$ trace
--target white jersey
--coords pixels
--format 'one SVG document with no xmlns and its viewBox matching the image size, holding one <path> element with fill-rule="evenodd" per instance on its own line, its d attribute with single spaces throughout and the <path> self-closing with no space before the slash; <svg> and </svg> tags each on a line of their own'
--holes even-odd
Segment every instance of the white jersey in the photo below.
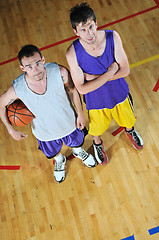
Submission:
<svg viewBox="0 0 159 240">
<path fill-rule="evenodd" d="M 59 67 L 57 63 L 48 63 L 44 65 L 47 75 L 47 88 L 45 94 L 37 94 L 28 88 L 27 84 L 25 80 L 25 72 L 13 81 L 14 90 L 19 99 L 21 99 L 31 112 L 34 114 L 35 118 L 32 122 L 31 127 L 32 127 L 32 131 L 36 138 L 42 141 L 49 141 L 62 138 L 68 135 L 73 132 L 76 128 L 76 121 L 74 111 L 67 96 L 64 86 Z"/>
</svg>

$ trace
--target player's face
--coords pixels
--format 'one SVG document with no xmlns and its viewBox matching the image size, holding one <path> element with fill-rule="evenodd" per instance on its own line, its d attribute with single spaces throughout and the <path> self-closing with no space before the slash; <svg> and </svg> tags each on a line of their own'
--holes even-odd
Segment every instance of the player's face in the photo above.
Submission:
<svg viewBox="0 0 159 240">
<path fill-rule="evenodd" d="M 75 34 L 81 38 L 81 40 L 89 44 L 93 44 L 96 40 L 97 26 L 97 22 L 93 22 L 95 21 L 91 18 L 85 23 L 87 24 L 79 23 L 76 28 L 78 30 L 74 30 Z"/>
<path fill-rule="evenodd" d="M 22 64 L 24 64 L 20 66 L 21 70 L 27 73 L 28 76 L 32 79 L 38 81 L 42 80 L 44 76 L 45 72 L 44 64 L 45 62 L 45 58 L 43 57 L 41 58 L 38 52 L 35 52 L 33 56 L 29 57 L 23 57 L 22 60 Z"/>
</svg>

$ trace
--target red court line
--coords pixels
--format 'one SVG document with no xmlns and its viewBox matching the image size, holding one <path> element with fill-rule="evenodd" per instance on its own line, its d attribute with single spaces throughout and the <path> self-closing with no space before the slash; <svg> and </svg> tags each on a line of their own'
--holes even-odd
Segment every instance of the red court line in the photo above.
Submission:
<svg viewBox="0 0 159 240">
<path fill-rule="evenodd" d="M 159 88 L 159 78 L 153 90 L 155 92 L 157 92 Z"/>
<path fill-rule="evenodd" d="M 0 170 L 20 170 L 20 166 L 10 166 L 0 165 Z"/>
<path fill-rule="evenodd" d="M 124 127 L 120 127 L 111 134 L 114 136 L 115 136 L 120 133 L 120 132 L 124 130 Z"/>
<path fill-rule="evenodd" d="M 72 154 L 71 154 L 65 158 L 67 159 L 65 160 L 70 160 L 76 157 Z"/>
<path fill-rule="evenodd" d="M 41 48 L 39 49 L 42 51 L 52 47 L 56 46 L 69 41 L 72 40 L 74 40 L 79 37 L 75 36 L 74 36 L 69 38 L 68 38 L 57 42 Z"/>
<path fill-rule="evenodd" d="M 159 0 L 154 0 L 158 8 L 159 8 Z"/>
<path fill-rule="evenodd" d="M 15 57 L 13 58 L 0 63 L 0 67 L 2 65 L 4 65 L 10 62 L 14 61 L 18 59 L 19 58 Z"/>
<path fill-rule="evenodd" d="M 126 20 L 134 17 L 145 13 L 153 10 L 158 8 L 158 6 L 156 6 L 146 9 L 134 14 L 128 16 L 120 19 L 107 24 L 100 27 L 97 29 L 101 29 L 115 24 Z"/>
<path fill-rule="evenodd" d="M 154 0 L 156 4 L 156 6 L 149 8 L 134 14 L 128 16 L 117 20 L 112 22 L 99 27 L 97 28 L 100 29 L 101 29 L 121 22 L 134 17 L 145 13 L 153 10 L 159 7 L 159 3 L 158 0 Z M 74 36 L 57 42 L 46 46 L 39 49 L 42 51 L 47 49 L 61 44 L 75 39 L 79 37 L 76 36 Z M 14 58 L 1 62 L 0 65 L 1 66 L 16 60 L 19 58 L 15 57 Z"/>
</svg>

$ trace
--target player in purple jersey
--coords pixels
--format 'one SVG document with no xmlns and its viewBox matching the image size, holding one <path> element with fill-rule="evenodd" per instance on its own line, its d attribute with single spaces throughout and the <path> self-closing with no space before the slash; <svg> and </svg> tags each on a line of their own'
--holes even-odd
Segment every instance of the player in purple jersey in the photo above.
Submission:
<svg viewBox="0 0 159 240">
<path fill-rule="evenodd" d="M 134 125 L 136 120 L 133 111 L 131 97 L 128 85 L 123 77 L 129 76 L 130 70 L 128 60 L 122 45 L 121 39 L 119 35 L 116 31 L 104 30 L 97 30 L 97 22 L 94 12 L 87 3 L 82 3 L 77 5 L 70 10 L 70 19 L 74 33 L 80 38 L 73 42 L 67 50 L 66 55 L 67 60 L 70 67 L 72 78 L 76 87 L 80 94 L 83 94 L 86 103 L 86 107 L 89 112 L 89 132 L 93 137 L 93 143 L 96 160 L 102 165 L 106 164 L 108 160 L 101 138 L 101 135 L 105 132 L 109 125 L 112 117 L 114 118 L 119 125 L 125 127 L 125 130 L 133 145 L 138 150 L 143 148 L 143 140 L 134 128 Z"/>
</svg>

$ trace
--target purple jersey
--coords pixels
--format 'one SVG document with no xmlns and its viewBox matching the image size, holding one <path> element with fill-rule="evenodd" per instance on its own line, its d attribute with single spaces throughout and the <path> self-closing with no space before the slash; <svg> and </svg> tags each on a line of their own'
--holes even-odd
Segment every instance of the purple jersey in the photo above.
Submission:
<svg viewBox="0 0 159 240">
<path fill-rule="evenodd" d="M 96 109 L 101 109 L 106 108 L 111 109 L 113 108 L 118 104 L 122 102 L 126 99 L 129 92 L 129 88 L 127 83 L 124 78 L 121 78 L 114 80 L 106 82 L 106 83 L 97 89 L 88 93 L 84 95 L 85 99 L 86 105 L 87 110 Z M 75 40 L 73 43 L 77 59 L 78 64 L 83 71 L 89 74 L 102 74 L 106 72 L 110 66 L 115 60 L 114 53 L 114 46 L 113 31 L 111 30 L 105 30 L 106 36 L 106 46 L 104 51 L 102 55 L 98 57 L 95 57 L 88 54 L 83 47 L 79 41 L 79 39 Z"/>
</svg>

